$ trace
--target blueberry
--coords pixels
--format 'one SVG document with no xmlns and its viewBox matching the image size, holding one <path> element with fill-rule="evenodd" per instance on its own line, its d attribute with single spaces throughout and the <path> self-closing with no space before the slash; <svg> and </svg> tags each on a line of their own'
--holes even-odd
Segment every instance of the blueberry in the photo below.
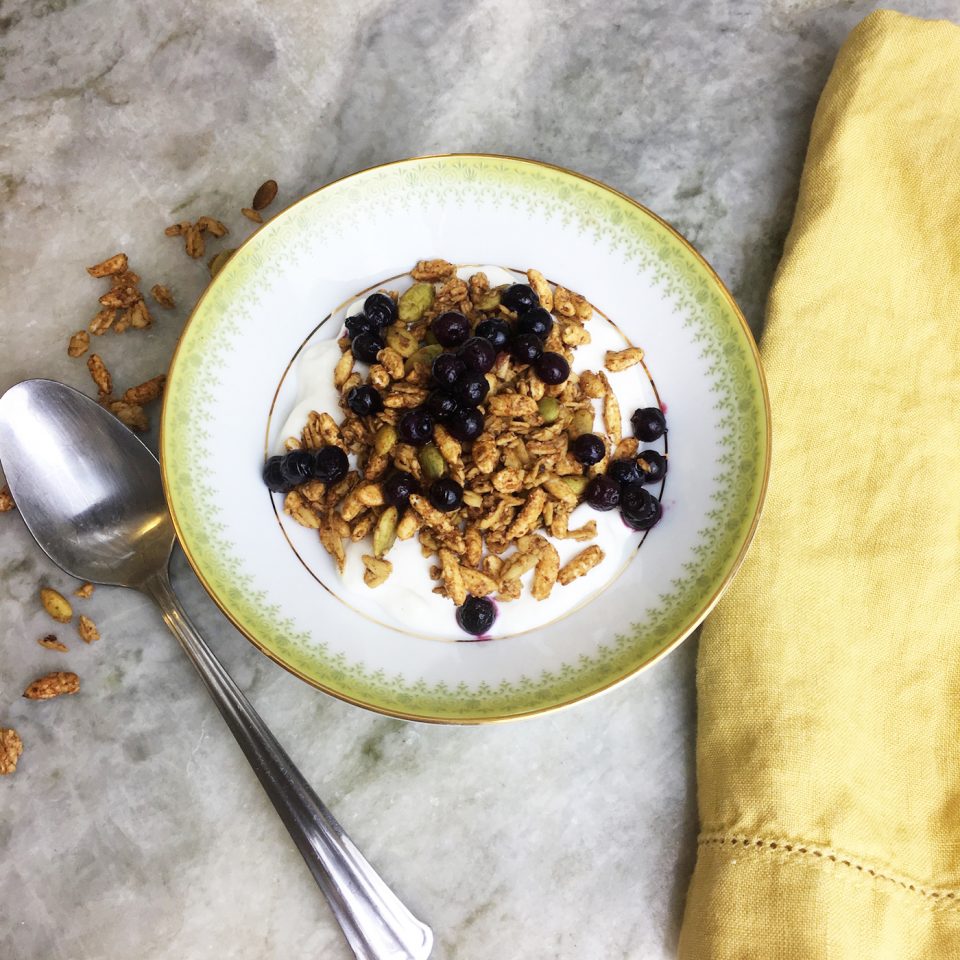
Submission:
<svg viewBox="0 0 960 960">
<path fill-rule="evenodd" d="M 346 400 L 348 408 L 358 416 L 368 416 L 383 411 L 384 407 L 383 400 L 380 394 L 372 385 L 359 385 L 354 387 L 348 392 Z"/>
<path fill-rule="evenodd" d="M 420 446 L 432 439 L 434 426 L 433 418 L 427 410 L 421 407 L 406 411 L 398 422 L 397 427 L 398 437 L 402 442 Z"/>
<path fill-rule="evenodd" d="M 382 293 L 374 293 L 367 298 L 364 303 L 364 313 L 380 328 L 394 323 L 397 318 L 397 306 L 391 297 Z"/>
<path fill-rule="evenodd" d="M 543 353 L 542 342 L 535 334 L 519 334 L 513 338 L 510 348 L 510 352 L 514 359 L 521 363 L 531 364 L 540 358 Z"/>
<path fill-rule="evenodd" d="M 497 612 L 495 603 L 489 597 L 476 597 L 468 595 L 463 605 L 457 608 L 456 616 L 457 622 L 464 631 L 475 636 L 483 635 L 489 631 L 496 619 Z"/>
<path fill-rule="evenodd" d="M 654 450 L 645 450 L 638 453 L 637 464 L 639 472 L 639 478 L 642 483 L 649 484 L 657 483 L 663 479 L 667 471 L 667 457 Z"/>
<path fill-rule="evenodd" d="M 620 484 L 639 482 L 641 477 L 640 469 L 635 459 L 629 458 L 622 458 L 611 461 L 607 469 L 607 475 Z"/>
<path fill-rule="evenodd" d="M 349 462 L 346 454 L 340 447 L 332 445 L 321 448 L 315 455 L 313 469 L 313 477 L 329 485 L 337 483 L 345 477 L 349 468 Z"/>
<path fill-rule="evenodd" d="M 620 497 L 620 486 L 616 481 L 605 475 L 598 475 L 591 480 L 586 489 L 585 494 L 586 502 L 595 509 L 602 511 L 607 511 L 613 509 L 618 505 Z"/>
<path fill-rule="evenodd" d="M 483 374 L 492 369 L 496 359 L 496 351 L 490 341 L 482 337 L 474 336 L 464 342 L 460 347 L 457 354 L 469 370 L 473 372 Z"/>
<path fill-rule="evenodd" d="M 485 376 L 475 373 L 464 375 L 452 389 L 455 395 L 464 407 L 475 407 L 483 401 L 489 390 L 489 384 Z"/>
<path fill-rule="evenodd" d="M 411 494 L 417 492 L 419 486 L 415 478 L 409 473 L 402 471 L 395 471 L 389 475 L 383 484 L 383 495 L 386 503 L 399 509 L 407 506 Z"/>
<path fill-rule="evenodd" d="M 631 422 L 635 436 L 645 442 L 650 442 L 658 439 L 667 431 L 664 413 L 657 407 L 647 407 L 635 411 L 631 418 Z"/>
<path fill-rule="evenodd" d="M 441 389 L 435 389 L 428 397 L 424 405 L 427 410 L 436 421 L 446 422 L 457 414 L 461 408 L 458 401 L 451 393 Z"/>
<path fill-rule="evenodd" d="M 440 386 L 449 387 L 456 383 L 466 372 L 466 366 L 460 358 L 451 353 L 441 353 L 434 359 L 431 370 L 434 379 Z"/>
<path fill-rule="evenodd" d="M 273 492 L 286 493 L 292 487 L 285 477 L 282 470 L 283 456 L 273 456 L 268 459 L 263 466 L 262 477 L 264 482 L 268 489 Z"/>
<path fill-rule="evenodd" d="M 660 519 L 662 515 L 662 508 L 659 500 L 655 497 L 640 483 L 632 483 L 624 486 L 621 497 L 621 515 L 625 523 L 634 530 L 647 530 L 654 526 Z"/>
<path fill-rule="evenodd" d="M 470 331 L 469 322 L 465 316 L 459 312 L 451 311 L 442 314 L 434 319 L 431 324 L 431 330 L 439 343 L 445 347 L 456 347 L 460 345 L 469 337 Z"/>
<path fill-rule="evenodd" d="M 312 478 L 314 466 L 314 454 L 310 451 L 301 449 L 288 452 L 282 458 L 280 470 L 285 480 L 291 485 L 296 485 L 304 482 Z"/>
<path fill-rule="evenodd" d="M 568 361 L 559 353 L 547 351 L 540 356 L 535 365 L 535 371 L 539 379 L 548 385 L 557 385 L 565 382 L 569 376 L 570 370 Z"/>
<path fill-rule="evenodd" d="M 541 338 L 545 338 L 553 328 L 554 322 L 552 317 L 548 311 L 541 307 L 537 306 L 519 316 L 516 325 L 516 332 L 521 333 L 531 333 Z"/>
<path fill-rule="evenodd" d="M 377 355 L 384 347 L 384 343 L 378 336 L 370 332 L 364 332 L 353 338 L 351 346 L 354 357 L 359 361 L 372 364 L 377 361 Z"/>
<path fill-rule="evenodd" d="M 505 350 L 512 330 L 507 322 L 499 319 L 487 319 L 478 324 L 475 331 L 476 335 L 489 341 L 497 352 Z"/>
<path fill-rule="evenodd" d="M 482 433 L 484 425 L 483 415 L 475 408 L 469 408 L 461 411 L 450 420 L 448 427 L 451 434 L 457 439 L 463 441 L 469 441 L 474 439 Z"/>
<path fill-rule="evenodd" d="M 438 510 L 442 512 L 450 512 L 459 508 L 463 502 L 463 488 L 459 483 L 451 478 L 440 478 L 432 483 L 427 494 L 429 502 Z"/>
<path fill-rule="evenodd" d="M 345 322 L 346 331 L 351 340 L 364 333 L 378 333 L 379 328 L 376 322 L 368 317 L 364 312 L 347 318 Z"/>
<path fill-rule="evenodd" d="M 501 298 L 501 302 L 506 308 L 519 314 L 539 306 L 539 297 L 528 284 L 514 284 L 505 291 Z"/>
<path fill-rule="evenodd" d="M 590 466 L 602 460 L 606 452 L 604 441 L 597 435 L 590 433 L 584 433 L 577 437 L 570 445 L 570 451 L 578 462 L 586 466 Z"/>
</svg>

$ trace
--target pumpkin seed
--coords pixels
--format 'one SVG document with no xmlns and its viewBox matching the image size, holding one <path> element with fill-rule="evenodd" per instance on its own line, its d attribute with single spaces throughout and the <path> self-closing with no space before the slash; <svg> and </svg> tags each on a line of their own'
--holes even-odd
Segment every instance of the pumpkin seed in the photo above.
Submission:
<svg viewBox="0 0 960 960">
<path fill-rule="evenodd" d="M 373 545 L 375 557 L 380 558 L 384 556 L 394 544 L 397 537 L 398 511 L 395 506 L 391 506 L 381 514 L 373 535 Z"/>
<path fill-rule="evenodd" d="M 394 426 L 389 424 L 385 424 L 377 430 L 374 439 L 374 448 L 376 453 L 380 455 L 386 455 L 392 450 L 397 441 L 397 432 Z"/>
<path fill-rule="evenodd" d="M 573 415 L 568 430 L 571 437 L 575 438 L 581 435 L 592 431 L 594 422 L 594 412 L 592 408 L 577 410 Z"/>
<path fill-rule="evenodd" d="M 55 620 L 61 623 L 68 623 L 72 620 L 73 611 L 69 602 L 58 592 L 51 588 L 45 587 L 40 590 L 40 598 L 45 611 Z"/>
<path fill-rule="evenodd" d="M 418 350 L 419 346 L 418 340 L 415 336 L 398 324 L 394 324 L 386 328 L 386 343 L 404 358 L 410 357 Z"/>
<path fill-rule="evenodd" d="M 561 478 L 578 497 L 583 495 L 589 482 L 589 478 L 575 475 L 566 475 Z"/>
<path fill-rule="evenodd" d="M 405 373 L 409 373 L 417 363 L 421 363 L 429 370 L 432 365 L 434 359 L 443 352 L 443 347 L 438 344 L 424 346 L 416 351 L 416 352 L 406 359 L 404 366 Z"/>
<path fill-rule="evenodd" d="M 541 417 L 545 423 L 550 424 L 555 422 L 560 414 L 560 404 L 554 397 L 544 397 L 538 401 L 538 410 Z"/>
<path fill-rule="evenodd" d="M 478 310 L 485 312 L 497 310 L 501 302 L 501 289 L 495 288 L 484 293 L 478 300 L 476 305 Z"/>
<path fill-rule="evenodd" d="M 271 179 L 264 182 L 257 190 L 252 201 L 251 205 L 254 211 L 260 211 L 270 205 L 277 195 L 278 187 L 276 180 Z"/>
<path fill-rule="evenodd" d="M 444 474 L 445 468 L 445 462 L 439 450 L 433 443 L 423 446 L 418 452 L 418 459 L 425 478 L 430 481 L 438 479 Z"/>
<path fill-rule="evenodd" d="M 428 308 L 433 304 L 435 297 L 435 291 L 432 283 L 420 282 L 412 286 L 400 296 L 398 303 L 398 318 L 401 323 L 410 323 L 418 321 L 422 318 Z"/>
</svg>

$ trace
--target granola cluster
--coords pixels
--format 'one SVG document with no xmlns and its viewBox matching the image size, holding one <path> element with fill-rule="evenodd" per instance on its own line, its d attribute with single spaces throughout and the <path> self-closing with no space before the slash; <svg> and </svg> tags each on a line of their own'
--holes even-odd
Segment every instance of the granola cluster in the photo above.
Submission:
<svg viewBox="0 0 960 960">
<path fill-rule="evenodd" d="M 100 336 L 112 329 L 114 333 L 122 334 L 129 329 L 144 329 L 152 325 L 153 319 L 140 288 L 140 276 L 129 267 L 127 254 L 120 252 L 86 269 L 91 277 L 110 280 L 111 288 L 99 298 L 101 308 L 90 322 L 86 331 L 82 330 L 72 335 L 68 347 L 68 354 L 73 357 L 82 356 L 89 347 L 89 335 Z M 151 290 L 151 294 L 156 302 L 167 309 L 172 309 L 175 304 L 169 290 L 164 285 L 156 284 Z"/>
<path fill-rule="evenodd" d="M 598 535 L 593 519 L 572 530 L 568 522 L 593 477 L 603 476 L 610 460 L 637 457 L 638 440 L 621 436 L 621 409 L 604 370 L 573 372 L 575 348 L 591 341 L 588 325 L 594 310 L 584 297 L 561 286 L 551 286 L 537 269 L 527 271 L 528 285 L 554 320 L 542 343 L 544 351 L 563 358 L 570 370 L 561 383 L 545 383 L 535 366 L 502 349 L 485 375 L 487 392 L 479 407 L 483 427 L 474 439 L 459 439 L 450 425 L 434 421 L 430 443 L 405 442 L 403 416 L 423 409 L 434 386 L 431 379 L 432 364 L 445 351 L 433 334 L 436 319 L 454 310 L 468 320 L 471 332 L 492 318 L 516 327 L 517 312 L 503 302 L 508 286 L 491 287 L 484 272 L 460 279 L 454 265 L 443 260 L 425 260 L 410 271 L 415 283 L 401 296 L 391 292 L 399 319 L 382 329 L 383 344 L 368 366 L 357 366 L 356 340 L 344 335 L 334 377 L 345 415 L 338 424 L 328 412 L 311 412 L 300 437 L 286 439 L 286 450 L 318 450 L 331 445 L 355 456 L 356 467 L 332 484 L 311 478 L 287 491 L 283 508 L 297 523 L 317 530 L 322 544 L 343 571 L 348 541 L 371 544 L 363 559 L 367 586 L 379 587 L 392 573 L 389 551 L 396 541 L 418 537 L 423 556 L 436 560 L 430 568 L 434 591 L 460 607 L 470 595 L 508 602 L 521 596 L 523 575 L 534 570 L 530 591 L 537 601 L 592 570 L 605 556 L 598 545 L 588 545 L 564 566 L 548 536 L 587 543 Z M 599 434 L 603 445 L 598 459 L 586 466 L 571 452 L 571 444 L 584 434 Z M 462 488 L 462 499 L 455 509 L 438 509 L 430 492 L 447 479 Z M 357 415 L 347 401 L 362 386 L 373 387 L 380 398 L 368 415 Z M 620 371 L 641 361 L 643 352 L 632 347 L 606 354 L 607 369 Z M 399 474 L 411 475 L 417 487 L 399 504 L 389 479 Z M 601 400 L 603 429 L 596 428 L 594 400 Z"/>
<path fill-rule="evenodd" d="M 220 239 L 229 233 L 228 229 L 221 221 L 209 216 L 205 215 L 198 218 L 196 222 L 182 221 L 168 226 L 165 230 L 165 235 L 169 237 L 181 236 L 184 240 L 185 253 L 193 259 L 199 259 L 204 255 L 206 247 L 205 234 L 209 234 L 213 238 Z"/>
</svg>

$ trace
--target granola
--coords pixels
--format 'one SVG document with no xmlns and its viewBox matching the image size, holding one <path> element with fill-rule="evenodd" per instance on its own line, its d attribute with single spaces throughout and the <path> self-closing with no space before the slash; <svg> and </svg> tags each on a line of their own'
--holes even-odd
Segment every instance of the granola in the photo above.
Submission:
<svg viewBox="0 0 960 960">
<path fill-rule="evenodd" d="M 79 691 L 80 685 L 78 675 L 72 672 L 55 671 L 47 674 L 35 680 L 26 687 L 23 696 L 27 699 L 40 700 L 51 699 L 66 694 L 74 694 Z"/>
<path fill-rule="evenodd" d="M 89 334 L 86 330 L 80 330 L 73 334 L 70 338 L 67 351 L 69 356 L 75 358 L 83 355 L 89 348 L 90 343 Z"/>
<path fill-rule="evenodd" d="M 165 229 L 165 235 L 169 237 L 183 237 L 186 254 L 195 260 L 203 257 L 206 247 L 204 234 L 209 233 L 212 237 L 221 238 L 229 233 L 228 228 L 218 219 L 205 215 L 198 218 L 196 222 L 184 221 L 171 225 Z"/>
<path fill-rule="evenodd" d="M 14 773 L 23 750 L 22 740 L 15 730 L 11 728 L 0 728 L 0 775 L 8 775 Z"/>
<path fill-rule="evenodd" d="M 86 331 L 79 331 L 71 337 L 68 348 L 68 354 L 73 357 L 82 356 L 89 347 L 89 335 L 101 336 L 111 329 L 116 333 L 122 333 L 131 328 L 144 329 L 152 324 L 152 318 L 140 288 L 141 277 L 129 268 L 127 255 L 121 252 L 86 269 L 92 277 L 110 280 L 111 288 L 99 297 L 101 308 L 91 320 Z M 173 301 L 166 287 L 156 284 L 151 291 L 157 302 L 166 307 L 173 307 Z"/>
<path fill-rule="evenodd" d="M 78 623 L 78 634 L 85 643 L 90 644 L 100 639 L 100 634 L 93 620 L 84 615 L 80 615 Z"/>
<path fill-rule="evenodd" d="M 37 640 L 38 644 L 48 649 L 55 650 L 61 652 L 67 652 L 69 648 L 53 634 L 49 634 L 42 637 Z"/>
<path fill-rule="evenodd" d="M 159 375 L 143 383 L 127 389 L 119 400 L 114 397 L 112 376 L 101 358 L 98 354 L 91 354 L 87 361 L 88 369 L 94 382 L 98 389 L 98 401 L 128 427 L 137 432 L 143 432 L 149 429 L 149 421 L 143 406 L 157 399 L 162 393 L 166 380 L 166 375 Z"/>
<path fill-rule="evenodd" d="M 585 500 L 600 509 L 614 508 L 621 481 L 606 476 L 612 460 L 626 463 L 639 479 L 644 470 L 636 439 L 622 437 L 620 404 L 606 371 L 619 372 L 642 363 L 644 351 L 634 346 L 605 352 L 602 369 L 573 371 L 575 348 L 592 340 L 587 328 L 594 310 L 583 295 L 550 282 L 534 267 L 527 271 L 528 284 L 493 286 L 481 270 L 461 279 L 454 264 L 442 259 L 423 259 L 409 273 L 414 283 L 401 294 L 383 290 L 368 297 L 362 314 L 348 320 L 333 375 L 342 410 L 339 424 L 327 411 L 311 411 L 299 437 L 286 439 L 286 456 L 319 456 L 334 447 L 351 458 L 292 487 L 284 480 L 283 457 L 272 457 L 263 474 L 268 486 L 285 494 L 284 511 L 302 526 L 314 529 L 342 573 L 348 541 L 372 544 L 362 558 L 365 584 L 379 588 L 394 572 L 388 555 L 396 542 L 416 538 L 430 568 L 434 591 L 458 606 L 457 620 L 468 633 L 485 633 L 496 615 L 488 596 L 507 602 L 521 597 L 528 574 L 530 595 L 539 602 L 603 563 L 604 550 L 591 543 L 564 564 L 554 541 L 589 542 L 598 536 L 594 519 L 570 528 L 570 514 Z M 628 526 L 643 528 L 623 514 Z M 595 427 L 599 409 L 603 428 Z"/>
<path fill-rule="evenodd" d="M 155 284 L 151 289 L 151 294 L 153 298 L 158 304 L 166 309 L 173 309 L 175 306 L 175 301 L 168 287 L 161 284 Z"/>
</svg>

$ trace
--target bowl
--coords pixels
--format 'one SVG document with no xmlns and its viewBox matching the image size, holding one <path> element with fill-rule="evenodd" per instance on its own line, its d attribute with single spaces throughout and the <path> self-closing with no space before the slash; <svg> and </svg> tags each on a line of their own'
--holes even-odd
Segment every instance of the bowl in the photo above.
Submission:
<svg viewBox="0 0 960 960">
<path fill-rule="evenodd" d="M 757 526 L 770 469 L 769 405 L 756 345 L 733 299 L 704 259 L 670 226 L 635 201 L 587 177 L 534 161 L 483 154 L 408 159 L 361 171 L 312 192 L 266 223 L 234 253 L 196 304 L 182 335 L 169 374 L 162 419 L 161 458 L 165 490 L 181 544 L 200 581 L 237 628 L 266 655 L 319 689 L 364 708 L 407 719 L 444 723 L 481 723 L 533 716 L 578 702 L 624 681 L 669 652 L 703 621 L 735 574 Z M 446 258 L 468 272 L 487 264 L 520 278 L 529 266 L 589 299 L 598 313 L 589 328 L 644 348 L 630 402 L 660 405 L 668 418 L 669 472 L 658 492 L 664 517 L 654 529 L 630 542 L 624 558 L 557 604 L 526 614 L 505 604 L 494 639 L 462 644 L 442 616 L 417 619 L 343 582 L 313 532 L 287 518 L 259 479 L 264 456 L 280 449 L 304 379 L 302 359 L 312 346 L 338 336 L 348 306 L 371 289 L 402 289 L 417 259 Z M 423 573 L 424 598 L 431 600 L 432 581 Z"/>
</svg>

